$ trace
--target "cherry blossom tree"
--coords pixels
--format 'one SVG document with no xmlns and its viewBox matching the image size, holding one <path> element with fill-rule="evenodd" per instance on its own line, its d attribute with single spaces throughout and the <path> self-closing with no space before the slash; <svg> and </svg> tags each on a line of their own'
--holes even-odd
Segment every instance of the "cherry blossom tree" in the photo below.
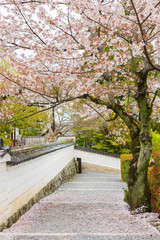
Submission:
<svg viewBox="0 0 160 240">
<path fill-rule="evenodd" d="M 33 105 L 46 106 L 45 109 L 76 99 L 84 99 L 85 103 L 91 106 L 91 111 L 98 112 L 106 118 L 108 113 L 115 112 L 115 119 L 118 115 L 129 129 L 132 142 L 133 159 L 130 167 L 128 185 L 131 209 L 143 206 L 148 210 L 150 206 L 150 193 L 147 178 L 147 172 L 152 149 L 151 126 L 151 118 L 159 109 L 160 67 L 159 63 L 160 37 L 160 0 L 154 0 L 73 0 L 50 1 L 44 0 L 36 0 L 32 1 L 24 0 L 4 0 L 0 5 L 1 16 L 0 37 L 0 50 L 1 64 L 0 69 L 1 97 L 5 98 L 16 94 L 26 105 Z M 4 61 L 8 62 L 9 68 L 5 66 Z"/>
</svg>

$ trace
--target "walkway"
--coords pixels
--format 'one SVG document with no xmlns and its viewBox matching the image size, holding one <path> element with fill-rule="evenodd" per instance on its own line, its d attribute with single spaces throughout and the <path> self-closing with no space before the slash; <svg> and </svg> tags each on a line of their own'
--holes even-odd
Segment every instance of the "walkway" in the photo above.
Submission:
<svg viewBox="0 0 160 240">
<path fill-rule="evenodd" d="M 54 193 L 43 199 L 38 203 L 33 206 L 31 210 L 21 217 L 11 228 L 6 230 L 2 233 L 0 233 L 0 240 L 156 240 L 160 239 L 160 233 L 145 220 L 144 216 L 140 216 L 130 215 L 126 205 L 123 201 L 123 189 L 126 185 L 120 182 L 120 174 L 112 173 L 89 171 L 84 171 L 83 174 L 77 175 L 73 178 L 73 180 L 66 183 Z"/>
</svg>

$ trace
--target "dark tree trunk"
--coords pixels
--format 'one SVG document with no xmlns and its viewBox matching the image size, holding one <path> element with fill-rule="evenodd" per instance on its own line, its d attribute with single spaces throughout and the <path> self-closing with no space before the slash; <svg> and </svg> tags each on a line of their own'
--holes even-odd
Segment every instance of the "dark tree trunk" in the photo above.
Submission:
<svg viewBox="0 0 160 240">
<path fill-rule="evenodd" d="M 149 161 L 152 150 L 151 130 L 150 129 L 150 121 L 148 121 L 146 126 L 142 128 L 139 136 L 140 148 L 140 152 L 133 152 L 133 159 L 131 160 L 129 173 L 128 178 L 128 187 L 129 193 L 130 205 L 131 209 L 134 209 L 139 208 L 143 206 L 144 207 L 143 211 L 149 211 L 150 209 L 150 192 L 147 174 L 148 176 L 148 171 Z"/>
<path fill-rule="evenodd" d="M 144 207 L 144 211 L 150 210 L 150 193 L 147 176 L 148 172 L 149 161 L 152 150 L 151 126 L 151 121 L 150 117 L 151 113 L 151 110 L 148 103 L 147 89 L 146 78 L 139 80 L 138 89 L 138 94 L 136 97 L 140 115 L 139 124 L 134 120 L 132 116 L 126 113 L 121 105 L 116 104 L 113 99 L 109 98 L 109 106 L 125 123 L 128 127 L 130 131 L 130 135 L 132 140 L 131 143 L 131 150 L 133 155 L 133 159 L 131 160 L 129 173 L 128 180 L 128 190 L 129 194 L 130 206 L 132 210 L 137 208 Z"/>
<path fill-rule="evenodd" d="M 139 121 L 125 111 L 122 105 L 118 104 L 115 100 L 114 93 L 110 93 L 108 97 L 108 102 L 102 102 L 104 101 L 99 99 L 89 96 L 90 100 L 97 104 L 105 105 L 106 106 L 113 111 L 122 119 L 129 129 L 132 142 L 131 143 L 131 149 L 133 156 L 130 166 L 128 181 L 128 190 L 129 196 L 130 206 L 132 210 L 143 207 L 143 211 L 150 211 L 150 193 L 148 181 L 148 169 L 150 157 L 152 150 L 152 142 L 151 125 L 151 121 L 152 103 L 149 102 L 149 98 L 147 90 L 147 75 L 150 69 L 145 68 L 141 72 L 137 73 L 137 81 L 135 81 L 136 86 L 137 90 L 136 92 L 135 99 L 137 102 L 139 114 Z"/>
<path fill-rule="evenodd" d="M 140 146 L 139 153 L 138 151 L 136 152 L 134 148 L 133 151 L 133 159 L 131 162 L 129 174 L 128 183 L 130 203 L 131 209 L 134 209 L 142 207 L 144 211 L 149 211 L 150 209 L 150 192 L 147 174 L 148 176 L 148 169 L 150 157 L 152 150 L 152 145 L 151 122 L 151 109 L 148 102 L 147 87 L 146 80 L 146 76 L 142 76 L 140 81 L 138 83 L 138 93 L 136 97 L 137 102 L 138 104 L 140 115 L 140 130 L 139 137 L 136 139 L 139 139 Z M 133 144 L 134 146 L 134 141 Z"/>
<path fill-rule="evenodd" d="M 51 128 L 54 134 L 55 130 L 55 117 L 54 108 L 52 108 L 52 114 L 53 120 L 52 121 Z"/>
</svg>

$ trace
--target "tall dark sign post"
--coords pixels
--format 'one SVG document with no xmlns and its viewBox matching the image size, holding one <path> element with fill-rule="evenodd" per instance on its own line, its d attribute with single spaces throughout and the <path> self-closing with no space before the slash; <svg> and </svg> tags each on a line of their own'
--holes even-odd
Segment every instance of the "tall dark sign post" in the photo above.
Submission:
<svg viewBox="0 0 160 240">
<path fill-rule="evenodd" d="M 82 173 L 82 163 L 81 158 L 77 158 L 78 164 L 78 172 L 79 174 Z"/>
</svg>

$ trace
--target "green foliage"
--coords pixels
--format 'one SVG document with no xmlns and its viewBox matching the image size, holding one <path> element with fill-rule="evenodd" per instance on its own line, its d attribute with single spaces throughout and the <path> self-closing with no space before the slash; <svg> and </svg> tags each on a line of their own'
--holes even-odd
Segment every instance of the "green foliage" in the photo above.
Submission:
<svg viewBox="0 0 160 240">
<path fill-rule="evenodd" d="M 151 208 L 152 212 L 155 212 L 160 213 L 160 151 L 153 151 L 152 156 L 152 162 L 154 159 L 154 165 L 150 167 L 148 173 L 148 177 L 151 193 Z"/>
<path fill-rule="evenodd" d="M 6 136 L 1 134 L 0 137 L 1 139 L 2 137 L 4 146 L 9 146 L 12 142 L 11 138 L 7 137 L 9 138 L 4 137 Z"/>
<path fill-rule="evenodd" d="M 77 136 L 76 141 L 76 145 L 77 145 L 81 147 L 85 147 L 85 144 L 84 137 L 81 137 Z"/>
<path fill-rule="evenodd" d="M 148 172 L 148 178 L 151 194 L 151 208 L 152 212 L 155 212 L 160 213 L 160 151 L 156 150 L 153 150 L 150 162 L 151 167 L 149 167 Z M 130 164 L 130 160 L 132 159 L 132 154 L 123 154 L 120 156 L 121 160 L 121 175 L 122 181 L 126 182 L 128 177 L 128 173 Z M 124 200 L 128 203 L 129 203 L 129 197 L 128 190 L 124 190 L 125 194 Z"/>
<path fill-rule="evenodd" d="M 124 201 L 129 204 L 130 204 L 130 200 L 129 193 L 128 189 L 123 189 L 124 191 Z"/>
<path fill-rule="evenodd" d="M 121 150 L 121 154 L 131 154 L 131 150 L 126 148 L 122 149 Z"/>
<path fill-rule="evenodd" d="M 106 46 L 104 50 L 106 53 L 109 53 L 111 48 L 112 50 L 113 48 L 113 46 Z"/>
<path fill-rule="evenodd" d="M 113 143 L 112 139 L 108 139 L 104 134 L 98 131 L 91 131 L 87 130 L 82 134 L 85 134 L 81 136 L 79 135 L 76 139 L 76 143 L 78 146 L 87 147 L 102 151 L 114 153 L 120 154 L 120 150 L 119 146 L 112 145 L 114 144 Z"/>
<path fill-rule="evenodd" d="M 104 134 L 104 133 L 97 131 L 98 132 L 94 131 L 93 136 L 91 139 L 92 143 L 92 146 L 90 146 L 94 149 L 96 149 L 102 151 L 110 152 L 114 153 L 112 152 L 118 153 L 118 149 L 114 146 L 110 138 L 109 140 Z"/>
<path fill-rule="evenodd" d="M 39 114 L 36 114 L 28 118 L 24 119 L 23 118 L 24 116 L 28 116 L 35 113 L 36 112 L 37 112 L 42 109 L 38 107 L 34 107 L 20 106 L 18 104 L 14 104 L 14 114 L 12 118 L 13 119 L 21 119 L 19 120 L 18 120 L 13 123 L 12 122 L 12 126 L 19 128 L 23 136 L 37 136 L 41 135 L 42 131 L 43 131 L 48 119 L 48 113 L 44 112 Z"/>
<path fill-rule="evenodd" d="M 160 152 L 160 134 L 159 134 L 155 131 L 156 132 L 152 132 L 152 140 L 153 150 L 159 150 Z"/>
<path fill-rule="evenodd" d="M 156 133 L 159 133 L 160 135 L 160 126 L 159 117 L 152 119 L 151 123 L 152 125 L 152 129 L 154 133 L 156 130 Z M 158 114 L 157 113 L 157 115 L 158 115 Z"/>
<path fill-rule="evenodd" d="M 37 136 L 41 135 L 47 123 L 50 122 L 50 117 L 51 115 L 47 113 L 49 112 L 44 112 L 37 114 L 34 115 L 28 118 L 22 119 L 26 116 L 32 115 L 42 109 L 38 107 L 29 107 L 22 105 L 17 104 L 13 102 L 13 103 L 8 106 L 9 111 L 11 109 L 13 113 L 12 118 L 8 119 L 4 119 L 4 123 L 2 122 L 1 121 L 0 128 L 0 136 L 4 141 L 4 145 L 10 145 L 12 141 L 11 138 L 11 134 L 13 133 L 14 127 L 19 128 L 20 132 L 21 135 L 26 136 Z M 6 122 L 10 121 L 12 122 L 7 124 L 6 125 L 5 120 Z M 8 102 L 4 102 L 5 105 Z"/>
<path fill-rule="evenodd" d="M 103 119 L 97 118 L 96 118 L 92 120 L 87 120 L 80 118 L 79 117 L 77 122 L 76 120 L 77 127 L 73 129 L 76 135 L 76 144 L 79 146 L 87 147 L 103 151 L 120 154 L 123 153 L 130 153 L 130 150 L 128 149 L 130 140 L 128 130 L 124 129 L 124 125 L 120 119 L 116 119 L 115 121 L 111 123 L 107 123 L 102 120 Z M 110 118 L 114 118 L 114 114 L 109 116 Z M 83 125 L 81 127 L 81 123 L 82 121 Z"/>
<path fill-rule="evenodd" d="M 121 154 L 120 158 L 121 162 L 121 178 L 123 182 L 127 182 L 129 169 L 130 167 L 130 162 L 132 158 L 132 154 Z"/>
<path fill-rule="evenodd" d="M 92 148 L 98 150 L 112 153 L 116 153 L 118 154 L 120 153 L 120 149 L 112 144 L 112 141 L 108 139 L 104 139 L 99 142 L 97 141 L 96 141 L 97 139 L 95 140 L 96 142 L 96 145 L 92 146 Z"/>
<path fill-rule="evenodd" d="M 0 138 L 2 138 L 4 143 L 4 145 L 10 145 L 12 141 L 10 137 L 11 127 L 9 125 L 1 124 L 0 125 Z"/>
</svg>

